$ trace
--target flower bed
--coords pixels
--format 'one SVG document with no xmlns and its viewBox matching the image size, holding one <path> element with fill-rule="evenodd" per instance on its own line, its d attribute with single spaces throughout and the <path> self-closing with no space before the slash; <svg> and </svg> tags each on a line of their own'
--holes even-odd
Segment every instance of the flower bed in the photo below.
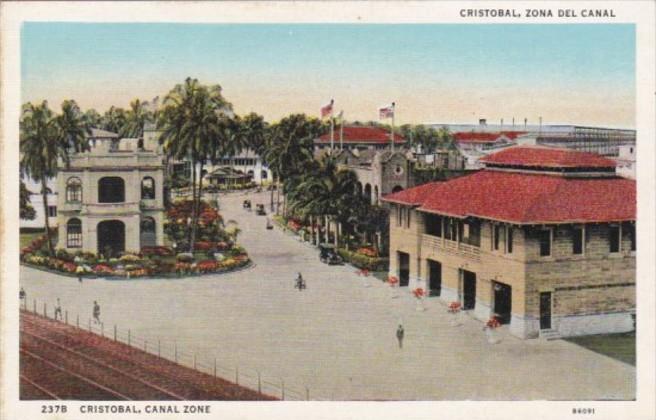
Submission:
<svg viewBox="0 0 656 420">
<path fill-rule="evenodd" d="M 353 252 L 342 248 L 338 249 L 339 255 L 346 261 L 358 268 L 370 271 L 387 271 L 389 264 L 389 258 L 374 257 L 370 257 L 357 252 Z"/>
<path fill-rule="evenodd" d="M 195 262 L 193 254 L 178 254 L 176 263 L 172 259 L 173 252 L 167 247 L 151 247 L 141 254 L 125 253 L 118 258 L 105 259 L 94 254 L 78 252 L 75 255 L 59 249 L 54 257 L 37 254 L 43 251 L 39 248 L 30 253 L 21 254 L 23 263 L 38 268 L 46 269 L 65 274 L 75 275 L 129 278 L 135 278 L 155 276 L 173 276 L 205 274 L 224 272 L 245 266 L 251 261 L 242 248 L 238 247 L 226 249 L 223 254 L 219 254 L 222 259 L 206 259 Z"/>
</svg>

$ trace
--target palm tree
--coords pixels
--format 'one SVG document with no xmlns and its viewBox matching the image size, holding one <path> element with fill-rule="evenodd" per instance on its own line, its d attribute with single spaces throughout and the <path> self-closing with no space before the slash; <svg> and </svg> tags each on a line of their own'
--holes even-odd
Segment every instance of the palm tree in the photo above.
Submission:
<svg viewBox="0 0 656 420">
<path fill-rule="evenodd" d="M 302 114 L 292 114 L 273 125 L 266 146 L 265 158 L 276 179 L 278 195 L 278 205 L 276 209 L 277 214 L 279 207 L 280 181 L 304 172 L 309 162 L 313 161 L 313 155 L 314 139 L 321 135 L 323 126 L 317 118 L 309 118 Z M 273 208 L 273 191 L 271 200 Z"/>
<path fill-rule="evenodd" d="M 265 122 L 263 117 L 257 114 L 252 112 L 241 119 L 241 126 L 242 136 L 246 147 L 250 148 L 257 155 L 261 157 L 264 155 L 266 147 L 266 143 L 269 133 L 268 124 Z M 260 185 L 262 185 L 262 179 L 260 176 Z"/>
<path fill-rule="evenodd" d="M 102 128 L 111 132 L 118 133 L 122 131 L 123 127 L 126 123 L 126 114 L 124 109 L 111 106 L 105 113 L 102 118 Z"/>
<path fill-rule="evenodd" d="M 165 97 L 157 125 L 164 129 L 160 137 L 160 143 L 164 145 L 164 149 L 171 158 L 178 159 L 189 159 L 192 166 L 192 227 L 189 238 L 190 250 L 193 251 L 196 238 L 196 230 L 202 192 L 202 176 L 197 186 L 196 166 L 200 164 L 200 175 L 207 159 L 217 152 L 217 144 L 221 145 L 221 121 L 225 116 L 225 112 L 231 109 L 231 104 L 224 99 L 221 93 L 222 89 L 219 85 L 207 86 L 201 85 L 197 79 L 187 78 L 183 84 L 177 84 Z"/>
<path fill-rule="evenodd" d="M 144 124 L 153 120 L 153 116 L 148 107 L 148 102 L 140 101 L 139 99 L 135 99 L 130 104 L 130 108 L 125 115 L 125 123 L 120 129 L 118 133 L 121 137 L 141 138 L 143 135 Z"/>
<path fill-rule="evenodd" d="M 103 124 L 102 119 L 103 117 L 94 109 L 88 109 L 83 115 L 84 122 L 89 128 L 93 127 L 97 128 L 101 128 Z"/>
<path fill-rule="evenodd" d="M 32 193 L 27 188 L 23 180 L 21 178 L 20 183 L 20 193 L 19 197 L 20 215 L 20 219 L 27 220 L 34 220 L 36 215 L 35 210 L 30 203 L 30 196 Z"/>
<path fill-rule="evenodd" d="M 62 137 L 59 133 L 53 112 L 49 108 L 46 100 L 39 105 L 28 103 L 23 105 L 22 116 L 20 122 L 20 150 L 21 156 L 20 167 L 23 174 L 41 183 L 41 191 L 43 202 L 48 254 L 53 254 L 48 213 L 48 194 L 47 181 L 56 175 L 58 158 L 68 161 L 67 145 L 62 142 Z"/>
<path fill-rule="evenodd" d="M 62 113 L 55 118 L 55 123 L 61 143 L 71 150 L 77 153 L 85 151 L 89 149 L 87 138 L 90 133 L 90 128 L 85 117 L 74 100 L 65 100 L 62 104 Z"/>
</svg>

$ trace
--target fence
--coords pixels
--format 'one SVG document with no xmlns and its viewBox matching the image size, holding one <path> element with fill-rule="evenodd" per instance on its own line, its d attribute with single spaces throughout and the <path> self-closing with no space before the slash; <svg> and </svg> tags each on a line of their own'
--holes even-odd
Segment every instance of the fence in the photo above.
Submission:
<svg viewBox="0 0 656 420">
<path fill-rule="evenodd" d="M 115 324 L 108 328 L 102 323 L 87 317 L 82 317 L 78 314 L 74 315 L 67 310 L 56 311 L 56 304 L 51 307 L 44 301 L 42 305 L 32 298 L 32 305 L 28 308 L 28 299 L 22 298 L 21 309 L 78 328 L 127 345 L 175 363 L 234 383 L 283 400 L 310 400 L 311 396 L 309 387 L 292 382 L 287 382 L 281 378 L 266 375 L 261 371 L 240 366 L 225 366 L 215 357 L 207 357 L 188 350 L 178 345 L 177 341 L 163 341 L 159 338 L 147 338 L 136 335 L 131 329 L 121 329 Z"/>
</svg>

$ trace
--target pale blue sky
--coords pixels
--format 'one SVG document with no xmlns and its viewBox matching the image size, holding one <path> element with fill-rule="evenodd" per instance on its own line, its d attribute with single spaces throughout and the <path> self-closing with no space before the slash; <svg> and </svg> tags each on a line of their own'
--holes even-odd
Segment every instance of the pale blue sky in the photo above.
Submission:
<svg viewBox="0 0 656 420">
<path fill-rule="evenodd" d="M 315 25 L 229 24 L 116 24 L 26 23 L 22 33 L 22 100 L 48 99 L 55 107 L 65 98 L 76 99 L 84 108 L 93 107 L 102 112 L 111 105 L 126 107 L 132 98 L 148 99 L 164 93 L 188 76 L 197 77 L 204 83 L 219 83 L 239 114 L 253 110 L 272 120 L 294 111 L 317 115 L 320 106 L 332 97 L 349 119 L 375 119 L 377 106 L 396 100 L 399 122 L 471 122 L 482 116 L 492 120 L 528 117 L 533 122 L 541 115 L 546 122 L 584 123 L 634 127 L 635 101 L 635 34 L 633 25 L 396 25 L 319 24 Z"/>
</svg>

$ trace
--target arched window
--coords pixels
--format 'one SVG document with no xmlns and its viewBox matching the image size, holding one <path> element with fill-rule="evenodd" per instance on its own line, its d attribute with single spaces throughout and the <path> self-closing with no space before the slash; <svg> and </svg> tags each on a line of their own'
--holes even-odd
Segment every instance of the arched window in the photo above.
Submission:
<svg viewBox="0 0 656 420">
<path fill-rule="evenodd" d="M 66 202 L 82 202 L 82 184 L 80 179 L 76 177 L 72 177 L 67 180 L 66 189 Z"/>
<path fill-rule="evenodd" d="M 268 175 L 267 171 L 266 170 L 262 170 L 261 173 L 261 179 L 267 179 Z"/>
<path fill-rule="evenodd" d="M 141 199 L 155 199 L 155 180 L 151 177 L 143 177 L 141 184 Z"/>
<path fill-rule="evenodd" d="M 125 201 L 125 184 L 123 179 L 119 177 L 102 177 L 98 183 L 98 203 L 120 203 Z"/>
<path fill-rule="evenodd" d="M 67 248 L 78 248 L 82 247 L 82 224 L 79 218 L 73 218 L 68 221 L 67 226 Z"/>
</svg>

